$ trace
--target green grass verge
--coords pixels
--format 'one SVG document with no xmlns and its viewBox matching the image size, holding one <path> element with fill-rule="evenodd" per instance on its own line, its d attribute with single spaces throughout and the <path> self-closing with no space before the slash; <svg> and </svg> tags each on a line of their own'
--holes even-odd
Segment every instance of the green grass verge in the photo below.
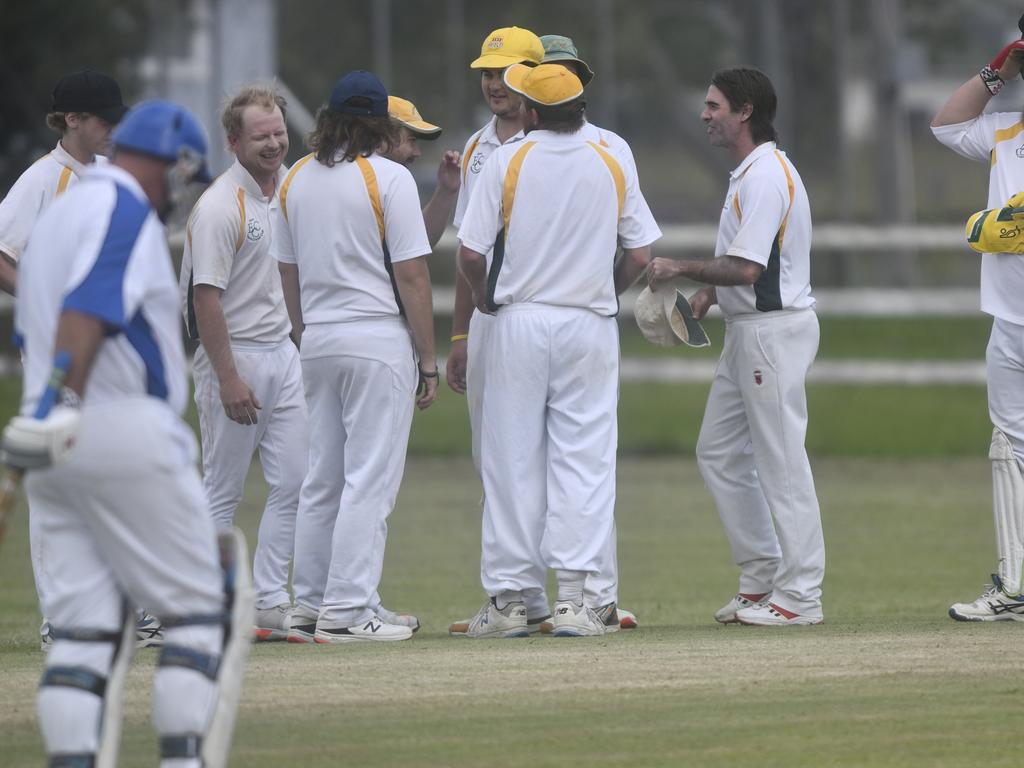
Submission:
<svg viewBox="0 0 1024 768">
<path fill-rule="evenodd" d="M 466 641 L 446 637 L 447 622 L 468 615 L 480 605 L 478 485 L 468 460 L 411 461 L 391 525 L 382 591 L 387 606 L 416 612 L 425 626 L 413 641 L 391 645 L 339 647 L 256 646 L 250 664 L 231 765 L 261 768 L 296 762 L 311 768 L 347 763 L 392 766 L 564 766 L 569 764 L 663 766 L 1011 766 L 1020 761 L 996 712 L 1013 707 L 1022 685 L 1006 672 L 1006 651 L 1018 642 L 1019 625 L 961 625 L 944 616 L 949 601 L 974 598 L 993 558 L 987 460 L 819 460 L 814 464 L 829 554 L 824 599 L 826 625 L 781 631 L 715 626 L 710 615 L 735 590 L 735 573 L 716 514 L 690 458 L 643 458 L 620 462 L 618 515 L 621 604 L 639 614 L 641 629 L 588 640 Z M 0 665 L 0 739 L 5 767 L 20 768 L 44 762 L 32 702 L 43 658 L 34 647 L 37 621 L 22 511 L 14 520 L 0 560 Z M 147 719 L 154 652 L 141 652 L 128 685 L 128 710 L 121 766 L 153 765 L 157 742 Z M 252 540 L 265 490 L 254 470 L 238 518 Z"/>
</svg>

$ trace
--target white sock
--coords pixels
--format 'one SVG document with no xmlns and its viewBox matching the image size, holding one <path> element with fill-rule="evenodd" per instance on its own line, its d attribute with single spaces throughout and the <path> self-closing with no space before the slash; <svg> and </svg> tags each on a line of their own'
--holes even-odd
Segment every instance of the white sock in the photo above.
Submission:
<svg viewBox="0 0 1024 768">
<path fill-rule="evenodd" d="M 571 602 L 580 607 L 583 603 L 583 593 L 586 576 L 586 572 L 582 571 L 557 570 L 558 592 L 557 600 L 560 602 Z"/>
</svg>

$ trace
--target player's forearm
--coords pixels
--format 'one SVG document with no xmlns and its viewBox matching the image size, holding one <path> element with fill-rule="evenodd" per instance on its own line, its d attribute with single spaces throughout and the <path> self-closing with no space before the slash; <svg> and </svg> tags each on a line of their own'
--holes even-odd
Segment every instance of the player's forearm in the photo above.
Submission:
<svg viewBox="0 0 1024 768">
<path fill-rule="evenodd" d="M 400 262 L 394 265 L 394 276 L 418 357 L 422 371 L 431 372 L 436 370 L 436 362 L 431 285 L 426 256 Z"/>
<path fill-rule="evenodd" d="M 61 315 L 58 323 L 55 342 L 55 350 L 67 352 L 70 357 L 70 363 L 63 385 L 77 393 L 80 397 L 84 396 L 87 380 L 97 353 L 104 337 L 105 325 L 97 317 L 74 310 L 65 310 Z"/>
<path fill-rule="evenodd" d="M 614 277 L 616 294 L 620 295 L 635 282 L 647 267 L 651 259 L 650 245 L 639 248 L 631 249 L 624 249 L 622 256 L 615 268 Z"/>
<path fill-rule="evenodd" d="M 430 200 L 423 209 L 423 216 L 429 242 L 432 249 L 436 247 L 452 217 L 453 210 L 457 197 L 457 190 L 454 192 L 448 191 L 438 186 Z"/>
<path fill-rule="evenodd" d="M 974 76 L 958 88 L 935 116 L 931 124 L 933 128 L 965 122 L 979 116 L 984 110 L 992 96 L 979 76 Z"/>
<path fill-rule="evenodd" d="M 301 309 L 299 279 L 298 268 L 296 264 L 279 262 L 278 267 L 287 311 L 292 328 L 291 336 L 296 345 L 300 345 L 302 334 L 304 330 L 304 322 Z"/>
<path fill-rule="evenodd" d="M 763 267 L 755 262 L 737 256 L 725 255 L 709 260 L 681 260 L 676 262 L 677 276 L 684 277 L 709 285 L 724 286 L 751 285 L 756 282 L 763 272 Z"/>
<path fill-rule="evenodd" d="M 472 291 L 465 277 L 457 266 L 455 281 L 455 292 L 451 336 L 468 334 L 470 321 L 474 310 Z"/>
<path fill-rule="evenodd" d="M 464 276 L 475 305 L 478 299 L 486 294 L 486 259 L 484 255 L 463 245 L 459 249 L 458 264 L 460 273 Z"/>
<path fill-rule="evenodd" d="M 16 291 L 17 275 L 17 263 L 14 258 L 4 251 L 0 250 L 0 290 L 14 296 Z"/>
<path fill-rule="evenodd" d="M 230 337 L 220 300 L 221 290 L 209 285 L 196 285 L 194 289 L 194 305 L 200 341 L 221 385 L 238 377 L 238 374 L 230 344 Z"/>
</svg>

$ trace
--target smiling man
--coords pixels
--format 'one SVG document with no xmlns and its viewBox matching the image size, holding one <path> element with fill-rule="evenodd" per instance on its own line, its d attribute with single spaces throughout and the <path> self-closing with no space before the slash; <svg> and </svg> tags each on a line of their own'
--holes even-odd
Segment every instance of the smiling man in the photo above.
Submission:
<svg viewBox="0 0 1024 768">
<path fill-rule="evenodd" d="M 201 428 L 204 488 L 216 526 L 223 531 L 231 527 L 254 451 L 258 449 L 269 493 L 260 526 L 254 561 L 254 585 L 256 593 L 256 639 L 285 640 L 291 607 L 287 578 L 294 545 L 295 518 L 299 493 L 307 468 L 307 432 L 306 411 L 297 348 L 289 337 L 291 329 L 278 269 L 270 254 L 272 214 L 279 204 L 277 190 L 288 145 L 284 99 L 271 86 L 251 85 L 242 88 L 226 105 L 221 119 L 235 162 L 197 202 L 189 219 L 179 288 L 190 335 L 200 342 L 194 361 L 195 399 Z"/>
</svg>

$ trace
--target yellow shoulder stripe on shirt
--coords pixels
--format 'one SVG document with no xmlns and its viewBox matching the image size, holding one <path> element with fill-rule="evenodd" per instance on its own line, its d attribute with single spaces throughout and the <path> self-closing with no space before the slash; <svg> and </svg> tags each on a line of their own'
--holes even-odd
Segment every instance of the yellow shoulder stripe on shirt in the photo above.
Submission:
<svg viewBox="0 0 1024 768">
<path fill-rule="evenodd" d="M 504 232 L 507 241 L 509 233 L 509 225 L 516 189 L 521 168 L 527 154 L 536 144 L 536 140 L 523 143 L 513 156 L 506 171 L 503 187 L 502 205 Z"/>
<path fill-rule="evenodd" d="M 240 218 L 239 232 L 235 244 L 235 253 L 237 254 L 244 242 L 246 226 L 245 197 L 245 190 L 240 186 L 237 191 L 237 200 Z"/>
<path fill-rule="evenodd" d="M 472 142 L 467 149 L 462 160 L 462 181 L 465 182 L 466 177 L 470 161 L 474 151 L 479 143 L 479 134 Z"/>
<path fill-rule="evenodd" d="M 312 153 L 305 156 L 295 163 L 290 170 L 281 186 L 279 193 L 279 197 L 282 213 L 287 222 L 288 216 L 286 204 L 287 193 L 291 183 L 297 171 L 311 159 L 315 156 Z"/>
<path fill-rule="evenodd" d="M 381 241 L 384 242 L 385 236 L 385 224 L 383 208 L 376 176 L 375 172 L 371 164 L 365 157 L 357 156 L 356 161 L 359 168 L 362 173 L 369 197 L 377 222 Z"/>
<path fill-rule="evenodd" d="M 65 166 L 62 170 L 55 193 L 55 197 L 59 196 L 65 192 L 70 180 L 72 173 L 71 168 Z"/>
<path fill-rule="evenodd" d="M 1011 140 L 1018 136 L 1024 129 L 1024 119 L 1004 129 L 997 129 L 994 134 L 994 145 L 1004 141 Z M 991 166 L 995 165 L 997 161 L 995 146 L 991 152 Z"/>
<path fill-rule="evenodd" d="M 788 217 L 792 207 L 795 196 L 795 189 L 793 180 L 787 164 L 778 150 L 775 150 L 775 155 L 782 167 L 786 176 L 789 200 L 789 205 L 780 227 L 778 238 L 778 245 L 781 250 L 788 221 Z"/>
<path fill-rule="evenodd" d="M 613 178 L 617 193 L 618 211 L 619 218 L 621 218 L 625 200 L 626 188 L 626 183 L 624 175 L 620 165 L 609 153 L 593 142 L 588 142 L 598 154 L 607 166 Z"/>
</svg>

